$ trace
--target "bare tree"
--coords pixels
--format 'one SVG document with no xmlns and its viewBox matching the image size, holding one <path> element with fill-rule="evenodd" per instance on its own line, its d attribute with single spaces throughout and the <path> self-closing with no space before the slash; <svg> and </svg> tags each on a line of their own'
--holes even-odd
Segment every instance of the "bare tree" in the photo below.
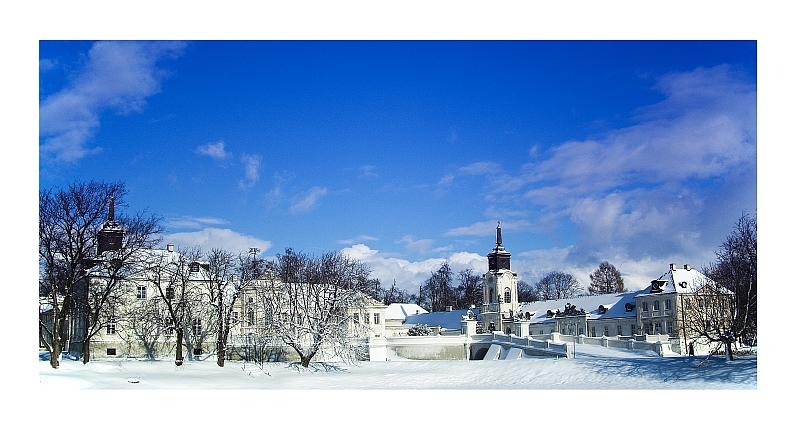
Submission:
<svg viewBox="0 0 800 424">
<path fill-rule="evenodd" d="M 201 251 L 197 248 L 176 250 L 155 251 L 143 258 L 147 270 L 139 276 L 138 280 L 144 283 L 148 283 L 154 287 L 156 295 L 162 302 L 166 313 L 165 324 L 170 332 L 175 332 L 175 365 L 182 366 L 184 359 L 183 344 L 192 345 L 192 336 L 201 335 L 197 324 L 203 314 L 197 312 L 201 299 L 202 281 L 206 280 L 203 275 L 205 270 L 200 266 Z"/>
<path fill-rule="evenodd" d="M 534 287 L 534 291 L 537 298 L 541 300 L 548 300 L 567 299 L 579 296 L 583 289 L 578 280 L 573 275 L 558 271 L 553 271 L 544 276 Z"/>
<path fill-rule="evenodd" d="M 702 272 L 709 278 L 694 283 L 692 296 L 685 297 L 683 301 L 684 325 L 689 333 L 723 345 L 728 360 L 733 360 L 733 344 L 743 339 L 750 344 L 755 344 L 757 340 L 756 317 L 757 251 L 757 235 L 756 218 L 743 214 L 734 229 L 716 253 L 718 259 Z"/>
<path fill-rule="evenodd" d="M 524 281 L 519 281 L 517 285 L 518 299 L 519 302 L 532 302 L 540 300 L 534 288 Z"/>
<path fill-rule="evenodd" d="M 356 360 L 361 354 L 359 343 L 366 327 L 354 322 L 353 314 L 362 314 L 367 298 L 364 294 L 368 289 L 369 270 L 364 264 L 338 253 L 327 253 L 319 257 L 313 257 L 288 249 L 270 266 L 274 271 L 274 278 L 269 279 L 259 296 L 266 314 L 265 320 L 269 332 L 294 350 L 300 357 L 302 366 L 307 367 L 312 359 L 323 347 L 344 361 Z"/>
<path fill-rule="evenodd" d="M 459 300 L 456 305 L 458 309 L 465 309 L 469 308 L 473 305 L 480 305 L 482 301 L 482 280 L 481 276 L 474 274 L 472 269 L 465 269 L 459 272 L 459 284 L 457 288 L 457 296 Z"/>
<path fill-rule="evenodd" d="M 249 253 L 242 253 L 236 258 L 233 253 L 220 249 L 212 249 L 206 256 L 208 267 L 207 293 L 213 314 L 212 318 L 216 332 L 216 353 L 218 366 L 223 367 L 228 350 L 228 345 L 231 329 L 234 324 L 233 313 L 238 299 L 252 286 L 253 282 L 263 274 L 265 261 L 256 258 L 259 249 L 252 248 Z"/>
<path fill-rule="evenodd" d="M 154 216 L 146 217 L 141 214 L 130 217 L 124 216 L 116 222 L 113 213 L 113 202 L 108 220 L 105 225 L 116 224 L 123 235 L 119 248 L 101 252 L 90 262 L 96 265 L 88 271 L 87 277 L 76 287 L 80 295 L 76 296 L 77 302 L 76 306 L 85 323 L 85 329 L 82 333 L 82 359 L 84 364 L 90 361 L 90 345 L 92 337 L 107 328 L 118 319 L 117 312 L 126 298 L 127 292 L 121 283 L 126 277 L 141 271 L 140 252 L 153 248 L 160 240 L 157 236 L 162 230 L 158 224 L 159 218 Z"/>
<path fill-rule="evenodd" d="M 420 301 L 425 303 L 428 308 L 431 312 L 436 312 L 445 311 L 447 306 L 452 306 L 456 300 L 455 290 L 452 286 L 452 270 L 447 262 L 443 262 L 438 270 L 431 273 L 431 277 L 428 278 L 421 289 Z"/>
<path fill-rule="evenodd" d="M 76 311 L 76 288 L 81 280 L 86 279 L 86 269 L 92 266 L 91 261 L 96 250 L 96 234 L 105 220 L 107 207 L 113 194 L 120 198 L 126 191 L 122 183 L 104 183 L 92 181 L 88 183 L 75 183 L 62 190 L 42 190 L 39 195 L 39 228 L 40 300 L 43 304 L 40 310 L 46 309 L 50 318 L 46 319 L 40 314 L 40 341 L 47 349 L 50 354 L 50 363 L 53 368 L 58 368 L 61 353 L 69 342 L 69 324 Z"/>
<path fill-rule="evenodd" d="M 619 271 L 613 265 L 606 261 L 603 261 L 595 271 L 590 276 L 591 283 L 588 289 L 590 294 L 597 294 L 620 293 L 625 292 L 624 280 Z"/>
</svg>

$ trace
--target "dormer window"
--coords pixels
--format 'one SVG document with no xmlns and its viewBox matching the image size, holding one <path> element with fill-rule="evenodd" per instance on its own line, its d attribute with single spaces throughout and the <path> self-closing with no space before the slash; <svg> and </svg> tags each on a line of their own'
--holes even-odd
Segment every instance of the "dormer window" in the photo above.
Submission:
<svg viewBox="0 0 800 424">
<path fill-rule="evenodd" d="M 600 305 L 598 308 L 598 310 L 600 314 L 604 314 L 606 313 L 608 309 L 604 305 Z"/>
</svg>

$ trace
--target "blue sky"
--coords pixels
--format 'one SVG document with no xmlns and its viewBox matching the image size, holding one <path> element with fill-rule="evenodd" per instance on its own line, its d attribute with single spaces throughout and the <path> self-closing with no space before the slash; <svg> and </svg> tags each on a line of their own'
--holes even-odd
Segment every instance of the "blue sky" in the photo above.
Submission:
<svg viewBox="0 0 800 424">
<path fill-rule="evenodd" d="M 512 268 L 531 284 L 550 271 L 571 272 L 587 286 L 589 273 L 605 259 L 619 268 L 631 289 L 641 288 L 666 271 L 669 263 L 707 265 L 743 211 L 756 215 L 756 41 L 234 41 L 140 42 L 40 41 L 39 46 L 39 189 L 63 186 L 75 180 L 125 181 L 129 191 L 127 211 L 147 210 L 163 217 L 166 241 L 182 246 L 222 247 L 236 251 L 258 246 L 267 258 L 289 247 L 310 253 L 340 250 L 371 265 L 373 276 L 413 291 L 446 259 L 456 271 L 468 267 L 484 273 L 497 222 L 502 221 L 504 245 L 512 254 Z"/>
</svg>

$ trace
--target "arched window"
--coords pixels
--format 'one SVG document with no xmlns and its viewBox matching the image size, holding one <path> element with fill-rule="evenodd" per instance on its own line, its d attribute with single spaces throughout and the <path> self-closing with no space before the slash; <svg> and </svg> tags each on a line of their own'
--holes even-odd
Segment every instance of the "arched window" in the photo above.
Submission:
<svg viewBox="0 0 800 424">
<path fill-rule="evenodd" d="M 656 311 L 660 310 L 660 304 L 657 300 L 653 302 L 653 310 Z"/>
<path fill-rule="evenodd" d="M 504 293 L 504 302 L 507 303 L 511 303 L 511 291 L 509 288 L 505 288 Z"/>
<path fill-rule="evenodd" d="M 495 302 L 494 301 L 494 296 L 493 289 L 491 288 L 489 288 L 489 303 Z"/>
<path fill-rule="evenodd" d="M 642 311 L 644 312 L 648 311 L 648 304 L 647 302 L 643 302 L 642 305 Z"/>
</svg>

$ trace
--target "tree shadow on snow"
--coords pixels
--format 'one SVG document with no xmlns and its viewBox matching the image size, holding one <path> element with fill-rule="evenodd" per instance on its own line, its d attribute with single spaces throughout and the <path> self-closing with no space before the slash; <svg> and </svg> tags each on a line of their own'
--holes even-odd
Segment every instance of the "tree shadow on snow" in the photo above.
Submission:
<svg viewBox="0 0 800 424">
<path fill-rule="evenodd" d="M 756 385 L 757 358 L 755 354 L 741 357 L 729 362 L 724 357 L 716 356 L 698 356 L 626 358 L 590 357 L 583 362 L 600 374 L 618 375 L 654 379 L 667 383 L 696 382 L 718 383 L 729 384 Z"/>
<path fill-rule="evenodd" d="M 286 368 L 295 370 L 299 372 L 303 371 L 318 372 L 344 372 L 348 370 L 338 365 L 322 362 L 311 362 L 307 368 L 304 368 L 300 362 L 292 362 L 287 364 Z"/>
</svg>

